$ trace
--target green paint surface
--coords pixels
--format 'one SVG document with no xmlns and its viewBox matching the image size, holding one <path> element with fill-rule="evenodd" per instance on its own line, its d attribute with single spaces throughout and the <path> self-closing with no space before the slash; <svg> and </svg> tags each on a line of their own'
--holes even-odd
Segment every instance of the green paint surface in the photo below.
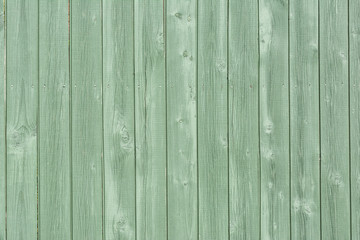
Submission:
<svg viewBox="0 0 360 240">
<path fill-rule="evenodd" d="M 276 240 L 317 240 L 360 239 L 360 162 L 360 93 L 359 89 L 360 9 L 357 1 L 313 0 L 173 0 L 65 0 L 6 0 L 0 9 L 0 68 L 0 240 L 71 239 L 138 240 L 142 239 L 247 240 L 257 239 Z"/>
</svg>

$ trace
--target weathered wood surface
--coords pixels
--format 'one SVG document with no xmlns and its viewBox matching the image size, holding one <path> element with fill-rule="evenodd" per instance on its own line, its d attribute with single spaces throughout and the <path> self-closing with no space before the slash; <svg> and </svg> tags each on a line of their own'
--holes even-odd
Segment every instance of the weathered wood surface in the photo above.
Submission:
<svg viewBox="0 0 360 240">
<path fill-rule="evenodd" d="M 356 0 L 258 0 L 131 0 L 127 1 L 105 0 L 32 0 L 3 1 L 0 7 L 0 106 L 0 240 L 41 239 L 244 239 L 295 239 L 360 239 L 360 162 L 360 133 L 359 41 L 360 7 Z"/>
<path fill-rule="evenodd" d="M 259 68 L 258 18 L 258 5 L 257 1 L 247 0 L 243 1 L 231 0 L 229 4 L 229 74 L 229 160 L 229 190 L 230 238 L 242 240 L 260 239 L 260 174 L 258 114 Z"/>
<path fill-rule="evenodd" d="M 125 1 L 103 0 L 103 57 L 103 62 L 104 74 L 103 78 L 104 92 L 104 154 L 105 180 L 104 184 L 105 202 L 105 221 L 104 223 L 105 239 L 111 240 L 120 239 L 135 239 L 135 156 L 134 87 L 134 56 L 133 21 L 134 17 L 133 4 L 130 4 Z"/>
<path fill-rule="evenodd" d="M 197 239 L 198 235 L 197 212 L 197 119 L 197 88 L 196 76 L 197 48 L 196 35 L 197 31 L 196 27 L 197 23 L 196 12 L 196 0 L 178 1 L 168 1 L 166 8 L 166 30 L 167 35 L 166 48 L 167 52 L 166 57 L 167 67 L 166 71 L 167 87 L 167 116 L 168 188 L 168 235 L 169 239 Z"/>
<path fill-rule="evenodd" d="M 86 1 L 78 0 L 71 0 L 71 80 L 72 84 L 71 91 L 71 115 L 72 121 L 71 125 L 72 157 L 72 195 L 73 239 L 102 239 L 103 231 L 102 197 L 103 133 L 102 110 L 102 27 L 101 1 L 91 0 Z"/>
<path fill-rule="evenodd" d="M 71 239 L 71 198 L 70 138 L 70 109 L 69 52 L 68 3 L 60 0 L 53 1 L 39 0 L 39 7 L 39 112 L 39 181 L 39 219 L 38 230 L 40 239 Z"/>
<path fill-rule="evenodd" d="M 8 1 L 6 7 L 7 11 L 6 24 L 7 31 L 6 36 L 6 50 L 7 54 L 6 63 L 6 98 L 7 110 L 6 130 L 7 192 L 6 190 L 7 206 L 6 212 L 7 220 L 7 239 L 21 240 L 26 239 L 32 240 L 37 238 L 37 196 L 38 136 L 38 78 L 38 1 L 15 0 L 13 1 Z"/>
<path fill-rule="evenodd" d="M 135 93 L 136 141 L 136 229 L 137 239 L 155 239 L 160 240 L 167 239 L 167 213 L 166 156 L 166 101 L 165 68 L 165 48 L 163 4 L 163 0 L 135 0 L 135 76 Z"/>
<path fill-rule="evenodd" d="M 284 0 L 280 1 L 264 0 L 260 0 L 259 7 L 259 30 L 260 52 L 260 117 L 260 122 L 261 176 L 261 236 L 265 239 L 290 239 L 290 209 L 289 166 L 290 162 L 289 155 L 289 122 L 288 61 L 288 1 Z"/>
<path fill-rule="evenodd" d="M 228 211 L 228 135 L 227 123 L 228 119 L 227 102 L 228 98 L 227 94 L 228 90 L 227 71 L 227 1 L 223 0 L 199 0 L 198 5 L 198 97 L 198 156 L 199 216 L 199 239 L 228 239 L 229 232 Z"/>
<path fill-rule="evenodd" d="M 321 140 L 321 193 L 322 223 L 322 238 L 332 240 L 339 239 L 350 240 L 350 197 L 349 174 L 349 124 L 348 67 L 348 6 L 347 1 L 320 1 L 320 89 L 320 98 Z"/>
<path fill-rule="evenodd" d="M 299 1 L 291 0 L 290 3 L 290 34 L 289 38 L 290 50 L 289 54 L 290 60 L 290 119 L 291 179 L 291 236 L 293 240 L 316 239 L 320 239 L 320 179 L 319 166 L 320 162 L 319 102 L 319 74 L 318 11 L 318 1 L 311 0 Z"/>
</svg>

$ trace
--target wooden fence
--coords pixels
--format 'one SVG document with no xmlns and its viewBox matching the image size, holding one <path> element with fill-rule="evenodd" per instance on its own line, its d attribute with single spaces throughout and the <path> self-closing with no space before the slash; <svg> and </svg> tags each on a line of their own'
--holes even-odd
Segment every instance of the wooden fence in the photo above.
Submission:
<svg viewBox="0 0 360 240">
<path fill-rule="evenodd" d="M 360 0 L 6 0 L 0 7 L 0 100 L 0 240 L 113 240 L 117 239 L 160 240 L 289 240 L 360 240 Z"/>
</svg>

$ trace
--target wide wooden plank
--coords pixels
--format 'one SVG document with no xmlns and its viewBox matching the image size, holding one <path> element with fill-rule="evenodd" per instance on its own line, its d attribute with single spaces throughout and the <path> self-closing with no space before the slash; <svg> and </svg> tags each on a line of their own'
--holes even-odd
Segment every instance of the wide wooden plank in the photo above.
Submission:
<svg viewBox="0 0 360 240">
<path fill-rule="evenodd" d="M 72 87 L 71 91 L 72 107 L 71 111 L 72 125 L 72 167 L 73 239 L 102 239 L 102 149 L 103 145 L 102 118 L 102 37 L 101 0 L 72 0 L 71 5 L 71 75 Z"/>
<path fill-rule="evenodd" d="M 264 239 L 290 239 L 290 212 L 289 165 L 290 161 L 289 156 L 289 108 L 288 75 L 288 0 L 277 1 L 269 0 L 260 0 L 259 7 L 259 22 L 260 52 L 260 137 L 261 159 L 261 237 Z"/>
<path fill-rule="evenodd" d="M 319 76 L 318 33 L 318 1 L 310 0 L 299 1 L 291 0 L 290 5 L 290 78 L 290 119 L 291 133 L 290 137 L 291 161 L 291 236 L 293 240 L 314 239 L 320 239 L 320 184 L 319 180 L 320 176 L 319 171 L 320 150 L 319 133 Z"/>
<path fill-rule="evenodd" d="M 230 0 L 229 3 L 229 160 L 229 191 L 230 235 L 231 239 L 245 240 L 260 239 L 260 175 L 259 148 L 258 107 L 259 73 L 258 75 L 259 59 L 258 24 L 258 2 L 251 0 L 237 1 L 239 0 Z"/>
<path fill-rule="evenodd" d="M 347 1 L 333 1 L 320 1 L 320 106 L 321 110 L 320 114 L 321 118 L 321 197 L 322 219 L 322 238 L 332 240 L 339 239 L 350 240 L 350 203 L 349 180 L 349 135 L 348 66 L 348 6 Z"/>
<path fill-rule="evenodd" d="M 228 239 L 229 232 L 228 211 L 228 129 L 227 123 L 228 119 L 227 93 L 228 91 L 227 72 L 227 10 L 228 8 L 226 0 L 200 0 L 198 3 L 198 146 L 199 210 L 199 239 L 203 240 L 222 239 Z"/>
<path fill-rule="evenodd" d="M 5 236 L 6 218 L 5 214 L 6 210 L 6 162 L 6 153 L 5 149 L 6 149 L 5 133 L 6 111 L 6 95 L 5 90 L 6 86 L 5 81 L 5 48 L 6 50 L 5 41 L 5 4 L 1 4 L 0 9 L 0 113 L 1 117 L 0 118 L 0 240 L 5 240 Z"/>
<path fill-rule="evenodd" d="M 134 77 L 133 73 L 134 69 L 133 12 L 133 5 L 129 1 L 103 0 L 103 38 L 104 44 L 103 48 L 104 90 L 104 134 L 105 196 L 105 239 L 109 240 L 122 239 L 135 239 L 135 151 L 134 146 L 135 142 L 134 121 Z"/>
<path fill-rule="evenodd" d="M 197 219 L 197 139 L 196 101 L 197 97 L 196 82 L 196 64 L 197 60 L 196 23 L 197 19 L 196 12 L 196 1 L 192 0 L 180 0 L 172 1 L 167 1 L 166 12 L 166 16 L 167 40 L 166 44 L 167 74 L 167 114 L 168 168 L 168 233 L 169 239 L 197 239 L 198 234 Z"/>
<path fill-rule="evenodd" d="M 7 75 L 7 96 L 6 100 L 7 108 L 7 137 L 7 219 L 7 239 L 28 239 L 30 240 L 37 239 L 37 160 L 38 156 L 37 152 L 38 130 L 37 125 L 38 103 L 38 1 L 14 0 L 7 2 L 7 50 L 7 57 L 6 61 Z"/>
<path fill-rule="evenodd" d="M 39 202 L 39 237 L 42 239 L 71 239 L 70 178 L 70 135 L 69 128 L 70 124 L 69 113 L 69 40 L 68 17 L 68 2 L 61 0 L 51 1 L 39 0 L 39 80 L 40 84 L 39 93 L 40 94 L 39 101 L 39 150 L 39 175 L 40 179 Z"/>
<path fill-rule="evenodd" d="M 165 63 L 164 40 L 163 0 L 135 0 L 135 79 L 136 150 L 136 227 L 137 239 L 155 239 L 160 240 L 167 239 L 166 184 L 166 126 Z"/>
<path fill-rule="evenodd" d="M 358 1 L 354 0 L 349 0 L 349 54 L 350 52 L 349 60 L 350 80 L 349 84 L 350 94 L 350 128 L 351 140 L 350 138 L 351 146 L 350 145 L 351 153 L 351 168 L 350 166 L 351 174 L 351 209 L 352 239 L 355 240 L 360 240 L 360 160 L 359 162 L 360 156 L 360 6 Z"/>
</svg>

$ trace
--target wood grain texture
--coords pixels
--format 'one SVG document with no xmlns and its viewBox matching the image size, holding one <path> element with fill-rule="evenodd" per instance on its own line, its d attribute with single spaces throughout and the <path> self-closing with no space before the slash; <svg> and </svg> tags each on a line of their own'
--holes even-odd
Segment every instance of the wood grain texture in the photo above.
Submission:
<svg viewBox="0 0 360 240">
<path fill-rule="evenodd" d="M 163 0 L 135 0 L 135 94 L 136 128 L 136 223 L 137 239 L 153 239 L 162 240 L 167 238 L 166 199 L 166 123 L 165 65 L 164 38 L 163 4 Z"/>
<path fill-rule="evenodd" d="M 5 2 L 0 5 L 0 116 L 1 114 L 0 121 L 0 240 L 5 240 L 6 238 L 5 225 L 6 227 L 6 219 L 5 215 L 6 209 L 6 163 L 6 148 L 5 133 L 6 111 L 6 95 L 5 91 L 6 86 L 5 69 L 5 56 L 6 52 L 5 37 Z"/>
<path fill-rule="evenodd" d="M 104 44 L 103 51 L 104 57 L 103 61 L 104 75 L 104 137 L 105 191 L 105 239 L 109 240 L 122 239 L 135 239 L 135 155 L 134 146 L 135 142 L 134 121 L 134 63 L 133 16 L 134 12 L 133 5 L 129 1 L 103 0 L 103 38 Z"/>
<path fill-rule="evenodd" d="M 83 0 L 72 0 L 71 5 L 71 54 L 72 110 L 71 114 L 72 120 L 72 173 L 73 199 L 73 239 L 102 239 L 102 148 L 103 144 L 102 119 L 102 36 L 101 1 L 95 0 L 81 1 Z"/>
<path fill-rule="evenodd" d="M 318 27 L 318 1 L 310 0 L 301 1 L 291 0 L 290 5 L 290 82 L 290 119 L 291 133 L 290 137 L 291 161 L 291 236 L 293 240 L 320 239 L 320 199 L 319 164 L 320 158 L 319 125 L 319 82 Z"/>
<path fill-rule="evenodd" d="M 360 160 L 360 107 L 360 6 L 357 0 L 349 0 L 349 37 L 350 43 L 349 41 L 350 79 L 349 85 L 350 91 L 350 121 L 351 147 L 350 145 L 351 153 L 351 205 L 352 240 L 360 240 Z"/>
<path fill-rule="evenodd" d="M 258 72 L 259 62 L 258 23 L 258 5 L 257 1 L 247 0 L 243 1 L 231 0 L 229 2 L 229 109 L 229 168 L 230 238 L 240 240 L 245 240 L 260 239 L 260 173 L 259 150 L 258 107 L 258 86 L 259 76 Z"/>
<path fill-rule="evenodd" d="M 7 130 L 7 212 L 7 238 L 15 240 L 37 239 L 37 161 L 38 155 L 37 150 L 38 132 L 37 125 L 38 103 L 38 1 L 15 0 L 7 2 L 7 57 L 6 62 L 7 72 Z"/>
<path fill-rule="evenodd" d="M 69 40 L 68 17 L 68 2 L 59 0 L 53 1 L 39 0 L 39 79 L 40 85 L 39 92 L 40 96 L 39 109 L 39 146 L 40 151 L 39 168 L 40 185 L 39 198 L 39 237 L 42 239 L 69 239 L 71 238 L 70 179 L 70 133 L 69 102 L 70 98 L 69 93 Z"/>
<path fill-rule="evenodd" d="M 196 40 L 196 1 L 192 0 L 180 0 L 174 1 L 167 1 L 166 12 L 166 30 L 167 41 L 166 45 L 167 53 L 166 57 L 167 61 L 167 124 L 168 158 L 168 233 L 169 239 L 197 239 L 198 234 L 197 219 L 197 140 L 196 101 L 197 97 L 196 84 L 196 61 L 197 57 Z"/>
<path fill-rule="evenodd" d="M 260 137 L 261 159 L 261 234 L 263 239 L 290 239 L 290 221 L 289 162 L 289 115 L 288 70 L 288 0 L 260 0 L 259 7 L 259 14 L 260 60 Z"/>
<path fill-rule="evenodd" d="M 322 219 L 322 238 L 332 240 L 339 239 L 350 240 L 350 204 L 349 181 L 349 130 L 348 87 L 348 9 L 347 1 L 340 1 L 333 0 L 329 1 L 320 1 L 320 81 L 321 135 L 321 197 Z"/>
<path fill-rule="evenodd" d="M 228 119 L 227 102 L 227 93 L 228 89 L 227 74 L 227 1 L 223 0 L 199 0 L 198 3 L 198 107 L 198 137 L 199 197 L 199 240 L 228 239 L 229 232 L 228 225 L 228 139 L 227 123 Z"/>
</svg>

